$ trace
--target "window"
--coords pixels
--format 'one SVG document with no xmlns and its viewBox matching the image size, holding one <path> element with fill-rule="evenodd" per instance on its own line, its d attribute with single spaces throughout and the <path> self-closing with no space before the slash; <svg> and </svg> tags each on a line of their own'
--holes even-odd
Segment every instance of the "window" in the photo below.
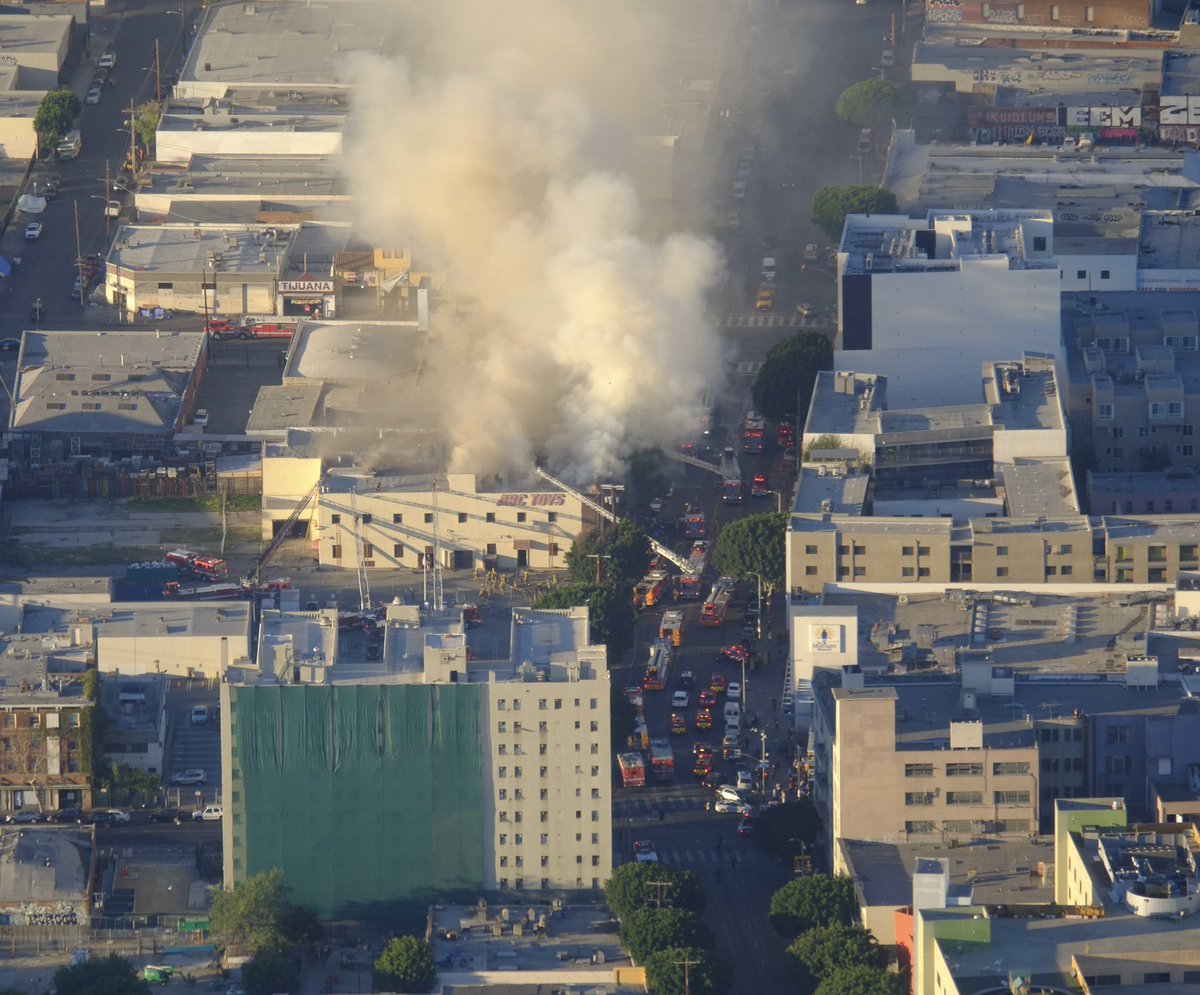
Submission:
<svg viewBox="0 0 1200 995">
<path fill-rule="evenodd" d="M 996 572 L 997 578 L 1006 578 L 1009 573 L 1008 567 L 997 567 Z"/>
<path fill-rule="evenodd" d="M 362 558 L 367 561 L 373 557 L 373 544 L 363 542 L 362 547 Z"/>
<path fill-rule="evenodd" d="M 1095 10 L 1094 6 L 1089 5 L 1084 8 L 1085 15 L 1085 19 L 1089 24 L 1095 21 Z"/>
<path fill-rule="evenodd" d="M 397 559 L 402 559 L 403 557 L 404 548 L 402 543 L 395 543 L 393 546 L 393 556 Z"/>
<path fill-rule="evenodd" d="M 487 512 L 485 516 L 485 521 L 488 523 L 493 523 L 497 520 L 494 512 Z"/>
<path fill-rule="evenodd" d="M 403 524 L 403 517 L 402 513 L 393 513 L 392 518 L 393 524 Z"/>
<path fill-rule="evenodd" d="M 1043 252 L 1047 249 L 1047 237 L 1038 235 L 1033 237 L 1033 245 L 1034 251 Z"/>
<path fill-rule="evenodd" d="M 522 768 L 519 766 L 515 766 L 513 770 L 513 776 L 516 778 L 520 778 L 522 775 Z"/>
<path fill-rule="evenodd" d="M 485 555 L 490 556 L 495 556 L 497 552 L 497 547 L 495 543 L 486 543 L 486 551 Z"/>
<path fill-rule="evenodd" d="M 926 556 L 930 555 L 930 547 L 918 544 L 917 549 L 917 556 Z"/>
<path fill-rule="evenodd" d="M 1114 408 L 1112 403 L 1099 403 L 1097 406 L 1097 420 L 1112 420 L 1114 416 Z"/>
<path fill-rule="evenodd" d="M 72 373 L 66 373 L 60 372 L 55 375 L 55 380 L 59 382 L 68 382 L 76 380 L 76 374 Z"/>
<path fill-rule="evenodd" d="M 962 792 L 947 791 L 946 794 L 946 803 L 949 805 L 978 805 L 982 804 L 983 798 L 983 793 L 978 791 Z"/>
<path fill-rule="evenodd" d="M 921 820 L 919 821 L 906 821 L 905 826 L 906 833 L 913 834 L 933 833 L 934 829 L 934 822 L 927 820 Z"/>
<path fill-rule="evenodd" d="M 817 555 L 818 551 L 818 547 L 816 545 L 806 544 L 805 549 L 805 554 L 810 556 Z"/>
<path fill-rule="evenodd" d="M 912 763 L 905 765 L 905 777 L 920 777 L 933 776 L 933 763 Z"/>
<path fill-rule="evenodd" d="M 547 523 L 557 523 L 557 512 L 547 512 Z"/>
<path fill-rule="evenodd" d="M 1004 557 L 1008 556 L 1009 550 L 1008 546 L 996 546 L 996 557 Z"/>
<path fill-rule="evenodd" d="M 805 567 L 805 576 L 816 576 L 818 572 L 818 568 L 813 565 L 809 565 Z M 904 568 L 906 569 L 911 571 L 911 568 Z"/>
<path fill-rule="evenodd" d="M 90 379 L 94 382 L 110 382 L 112 378 L 111 374 L 105 373 L 93 373 Z"/>
<path fill-rule="evenodd" d="M 429 512 L 425 512 L 423 518 L 425 524 L 431 524 L 433 521 L 433 513 Z"/>
<path fill-rule="evenodd" d="M 998 805 L 1028 804 L 1030 799 L 1030 795 L 1029 791 L 1015 790 L 1010 791 L 997 791 L 993 793 L 994 797 L 994 803 Z"/>
<path fill-rule="evenodd" d="M 981 776 L 983 773 L 983 767 L 982 763 L 974 762 L 966 763 L 948 763 L 946 766 L 946 776 Z"/>
<path fill-rule="evenodd" d="M 1110 279 L 1110 271 L 1101 269 L 1100 274 L 1100 280 L 1106 280 Z"/>
<path fill-rule="evenodd" d="M 1111 755 L 1105 757 L 1105 773 L 1111 775 L 1115 774 L 1118 775 L 1131 773 L 1133 768 L 1132 758 L 1127 755 Z"/>
<path fill-rule="evenodd" d="M 1087 277 L 1087 270 L 1077 270 L 1076 278 L 1079 280 L 1085 280 Z"/>
<path fill-rule="evenodd" d="M 559 544 L 556 542 L 550 542 L 548 545 L 548 555 L 551 557 L 557 556 L 559 552 Z"/>
<path fill-rule="evenodd" d="M 340 559 L 342 556 L 342 548 L 340 544 L 333 545 L 331 550 L 331 554 L 334 559 Z"/>
<path fill-rule="evenodd" d="M 1007 761 L 993 763 L 993 776 L 1016 775 L 1029 774 L 1030 770 L 1029 762 Z"/>
<path fill-rule="evenodd" d="M 517 523 L 525 523 L 527 519 L 527 513 L 522 511 L 517 513 L 516 518 Z"/>
<path fill-rule="evenodd" d="M 905 806 L 928 806 L 934 804 L 934 796 L 933 792 L 909 792 L 905 794 Z"/>
<path fill-rule="evenodd" d="M 912 567 L 905 566 L 901 568 L 902 577 L 911 577 L 915 576 L 915 569 Z M 811 568 L 814 574 L 816 572 L 815 568 Z"/>
<path fill-rule="evenodd" d="M 341 515 L 336 513 L 330 515 L 330 521 L 331 525 L 336 525 L 340 524 L 341 520 Z"/>
<path fill-rule="evenodd" d="M 1124 435 L 1124 426 L 1114 426 L 1111 431 L 1113 439 L 1122 439 Z"/>
<path fill-rule="evenodd" d="M 910 556 L 914 555 L 914 546 L 902 546 L 902 555 L 906 556 Z"/>
<path fill-rule="evenodd" d="M 1143 974 L 1143 983 L 1150 984 L 1165 983 L 1170 983 L 1170 972 L 1147 972 Z M 1088 7 L 1089 12 L 1092 8 Z"/>
<path fill-rule="evenodd" d="M 461 524 L 467 522 L 468 518 L 467 513 L 463 512 L 459 512 L 457 516 L 457 521 Z"/>
<path fill-rule="evenodd" d="M 100 403 L 94 402 L 84 402 L 81 406 L 83 411 L 97 411 L 101 410 L 102 406 Z"/>
<path fill-rule="evenodd" d="M 368 525 L 373 523 L 373 513 L 364 513 L 362 516 L 362 525 Z"/>
<path fill-rule="evenodd" d="M 507 778 L 507 766 L 501 766 L 498 768 L 497 775 L 500 778 Z"/>
<path fill-rule="evenodd" d="M 498 789 L 498 800 L 502 801 L 507 800 L 507 789 Z"/>
<path fill-rule="evenodd" d="M 66 716 L 66 726 L 73 728 L 79 728 L 81 721 L 79 712 L 69 712 Z"/>
<path fill-rule="evenodd" d="M 157 285 L 157 289 L 161 291 L 173 291 L 173 282 L 159 282 Z"/>
<path fill-rule="evenodd" d="M 930 568 L 926 567 L 918 567 L 918 577 L 930 577 Z"/>
</svg>

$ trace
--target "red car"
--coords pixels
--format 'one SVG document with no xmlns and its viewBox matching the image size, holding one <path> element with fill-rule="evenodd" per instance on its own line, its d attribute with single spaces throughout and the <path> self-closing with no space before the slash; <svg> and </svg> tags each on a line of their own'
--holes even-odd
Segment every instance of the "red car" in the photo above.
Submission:
<svg viewBox="0 0 1200 995">
<path fill-rule="evenodd" d="M 750 494 L 754 498 L 765 498 L 771 493 L 767 485 L 767 477 L 763 474 L 756 474 L 753 478 Z"/>
<path fill-rule="evenodd" d="M 714 674 L 710 681 L 710 690 L 715 693 L 724 692 L 727 685 L 727 681 L 724 675 L 720 674 Z"/>
<path fill-rule="evenodd" d="M 728 645 L 723 647 L 720 652 L 722 657 L 738 664 L 748 663 L 750 658 L 750 653 L 748 649 L 741 645 Z"/>
<path fill-rule="evenodd" d="M 702 778 L 709 776 L 712 773 L 715 761 L 711 755 L 706 754 L 698 758 L 695 762 L 692 771 L 695 776 Z"/>
<path fill-rule="evenodd" d="M 699 695 L 699 706 L 706 708 L 710 708 L 716 706 L 718 699 L 717 694 L 710 689 L 703 689 Z"/>
<path fill-rule="evenodd" d="M 711 710 L 707 709 L 701 709 L 697 711 L 695 719 L 695 726 L 697 730 L 711 730 L 713 726 L 713 718 Z"/>
<path fill-rule="evenodd" d="M 695 757 L 710 756 L 714 753 L 713 749 L 708 743 L 698 742 L 693 745 L 693 754 Z"/>
</svg>

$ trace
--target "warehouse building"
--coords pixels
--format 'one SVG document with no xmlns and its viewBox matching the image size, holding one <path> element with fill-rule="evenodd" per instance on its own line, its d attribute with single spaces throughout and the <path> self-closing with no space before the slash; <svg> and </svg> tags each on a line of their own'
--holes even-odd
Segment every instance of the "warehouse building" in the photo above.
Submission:
<svg viewBox="0 0 1200 995">
<path fill-rule="evenodd" d="M 223 821 L 226 888 L 274 866 L 284 869 L 299 901 L 311 904 L 324 917 L 347 918 L 389 908 L 426 908 L 430 894 L 556 894 L 599 890 L 612 868 L 609 684 L 604 647 L 589 644 L 587 609 L 541 612 L 518 608 L 513 615 L 510 659 L 489 661 L 469 658 L 461 614 L 394 604 L 387 607 L 382 657 L 376 664 L 346 663 L 307 651 L 283 668 L 271 663 L 222 685 L 223 791 L 231 816 Z M 287 639 L 272 639 L 272 655 L 287 659 Z M 283 636 L 290 623 L 281 618 L 270 620 Z"/>
</svg>

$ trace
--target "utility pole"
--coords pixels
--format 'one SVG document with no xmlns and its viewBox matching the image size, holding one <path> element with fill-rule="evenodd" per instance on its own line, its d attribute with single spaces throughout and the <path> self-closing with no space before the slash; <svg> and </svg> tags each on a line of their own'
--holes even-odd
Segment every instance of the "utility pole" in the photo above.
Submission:
<svg viewBox="0 0 1200 995">
<path fill-rule="evenodd" d="M 155 62 L 156 84 L 156 101 L 160 104 L 162 100 L 161 83 L 161 70 L 160 47 L 159 39 L 155 38 Z"/>
<path fill-rule="evenodd" d="M 606 554 L 588 554 L 588 558 L 593 558 L 596 562 L 596 584 L 601 585 L 601 560 L 610 560 L 612 557 Z"/>
<path fill-rule="evenodd" d="M 135 119 L 135 107 L 133 99 L 131 98 L 129 109 L 130 149 L 130 171 L 133 182 L 133 189 L 137 190 L 136 176 L 137 178 L 137 149 Z"/>
<path fill-rule="evenodd" d="M 656 909 L 661 909 L 664 899 L 663 897 L 664 891 L 670 885 L 669 881 L 660 880 L 660 881 L 646 881 L 647 887 L 655 889 L 655 896 L 652 900 L 655 904 Z"/>
<path fill-rule="evenodd" d="M 701 962 L 697 960 L 689 960 L 685 957 L 684 959 L 674 962 L 676 966 L 682 966 L 684 970 L 684 995 L 690 995 L 690 985 L 689 968 L 692 966 L 698 966 Z"/>
<path fill-rule="evenodd" d="M 82 255 L 79 222 L 79 212 L 78 199 L 74 203 L 74 214 L 76 249 L 76 265 L 80 289 L 79 296 L 81 311 L 85 306 L 85 296 L 86 290 L 84 278 L 84 261 Z"/>
<path fill-rule="evenodd" d="M 109 199 L 111 198 L 113 189 L 110 176 L 110 164 L 106 158 L 105 165 L 103 208 L 104 212 L 106 233 L 106 239 L 111 238 L 111 220 L 108 205 Z"/>
</svg>

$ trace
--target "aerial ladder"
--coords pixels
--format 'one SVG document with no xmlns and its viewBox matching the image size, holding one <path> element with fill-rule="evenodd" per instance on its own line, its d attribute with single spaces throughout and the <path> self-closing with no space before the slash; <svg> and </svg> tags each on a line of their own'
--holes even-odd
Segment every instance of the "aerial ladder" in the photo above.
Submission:
<svg viewBox="0 0 1200 995">
<path fill-rule="evenodd" d="M 535 466 L 535 472 L 549 483 L 577 499 L 584 505 L 615 525 L 621 520 L 612 512 L 599 503 L 591 499 L 550 474 L 540 466 Z M 676 553 L 652 538 L 648 537 L 648 541 L 655 554 L 673 564 L 683 573 L 688 573 L 688 561 Z"/>
<path fill-rule="evenodd" d="M 291 533 L 293 526 L 319 492 L 320 480 L 318 480 L 309 491 L 294 508 L 287 519 L 275 534 L 266 548 L 255 563 L 252 572 L 248 578 L 255 590 L 260 586 L 261 576 L 282 544 Z"/>
<path fill-rule="evenodd" d="M 351 508 L 356 548 L 358 583 L 360 598 L 360 611 L 367 612 L 371 607 L 371 600 L 369 582 L 365 564 L 365 546 L 362 534 L 361 522 L 357 507 L 356 497 L 357 487 L 350 490 Z"/>
<path fill-rule="evenodd" d="M 723 450 L 720 463 L 712 463 L 681 452 L 665 451 L 665 455 L 672 459 L 718 475 L 724 480 L 741 480 L 741 470 L 734 451 L 732 447 L 727 447 Z"/>
</svg>

